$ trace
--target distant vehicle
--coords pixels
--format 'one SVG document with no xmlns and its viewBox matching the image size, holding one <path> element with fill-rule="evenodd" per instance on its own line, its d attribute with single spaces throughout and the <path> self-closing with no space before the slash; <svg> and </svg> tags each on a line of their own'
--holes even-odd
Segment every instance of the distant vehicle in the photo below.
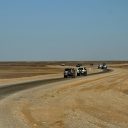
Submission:
<svg viewBox="0 0 128 128">
<path fill-rule="evenodd" d="M 98 69 L 102 69 L 103 65 L 101 64 L 99 64 L 98 67 Z"/>
<path fill-rule="evenodd" d="M 61 66 L 65 66 L 65 64 L 61 64 Z"/>
<path fill-rule="evenodd" d="M 65 68 L 64 73 L 64 78 L 75 78 L 76 76 L 76 72 L 74 68 Z"/>
<path fill-rule="evenodd" d="M 104 62 L 103 64 L 99 64 L 98 67 L 98 69 L 107 69 L 107 66 Z"/>
<path fill-rule="evenodd" d="M 77 76 L 86 76 L 87 75 L 87 71 L 86 67 L 80 67 L 78 68 L 77 69 Z"/>
<path fill-rule="evenodd" d="M 82 64 L 77 64 L 76 67 L 78 67 L 82 66 Z"/>
<path fill-rule="evenodd" d="M 107 66 L 104 62 L 102 69 L 107 69 Z"/>
<path fill-rule="evenodd" d="M 90 66 L 93 66 L 95 64 L 91 63 Z"/>
</svg>

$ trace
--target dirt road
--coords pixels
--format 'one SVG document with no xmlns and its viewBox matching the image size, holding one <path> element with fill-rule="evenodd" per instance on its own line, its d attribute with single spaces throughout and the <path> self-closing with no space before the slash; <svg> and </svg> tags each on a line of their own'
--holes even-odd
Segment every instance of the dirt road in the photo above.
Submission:
<svg viewBox="0 0 128 128">
<path fill-rule="evenodd" d="M 111 72 L 92 76 L 77 78 L 79 79 L 73 79 L 66 81 L 62 81 L 54 83 L 47 84 L 46 86 L 42 86 L 35 88 L 19 92 L 9 96 L 9 97 L 5 98 L 0 101 L 0 128 L 127 128 L 128 126 L 128 70 L 121 68 L 116 68 Z"/>
</svg>

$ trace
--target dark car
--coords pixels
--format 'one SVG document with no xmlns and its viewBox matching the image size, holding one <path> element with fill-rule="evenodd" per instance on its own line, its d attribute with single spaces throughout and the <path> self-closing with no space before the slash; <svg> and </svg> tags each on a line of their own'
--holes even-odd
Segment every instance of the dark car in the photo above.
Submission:
<svg viewBox="0 0 128 128">
<path fill-rule="evenodd" d="M 76 74 L 76 72 L 74 68 L 65 68 L 64 73 L 64 78 L 75 78 Z"/>
</svg>

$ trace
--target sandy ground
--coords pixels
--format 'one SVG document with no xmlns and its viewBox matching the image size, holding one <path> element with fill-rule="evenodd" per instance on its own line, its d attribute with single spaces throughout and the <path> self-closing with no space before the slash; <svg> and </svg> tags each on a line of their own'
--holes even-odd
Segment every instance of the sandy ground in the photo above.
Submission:
<svg viewBox="0 0 128 128">
<path fill-rule="evenodd" d="M 5 71 L 0 71 L 0 76 L 3 76 L 1 77 L 3 78 L 0 77 L 0 86 L 3 86 L 11 84 L 16 84 L 26 82 L 40 80 L 55 78 L 59 78 L 63 77 L 63 74 L 64 68 L 68 67 L 72 67 L 75 68 L 72 66 L 63 66 L 53 65 L 55 66 L 51 65 L 47 65 L 47 67 L 46 65 L 44 69 L 43 67 L 43 70 L 39 71 L 42 72 L 44 73 L 42 75 L 26 76 L 26 72 L 28 75 L 28 72 L 35 72 L 35 73 L 40 72 L 37 70 L 38 71 L 31 71 L 31 69 L 28 69 L 28 71 L 23 71 L 27 69 L 23 68 L 22 71 L 23 69 L 22 73 L 23 73 L 22 75 L 18 75 L 18 79 L 17 77 L 14 78 L 12 77 L 14 72 L 16 72 L 16 75 L 19 71 L 19 69 L 18 69 L 14 71 L 14 68 L 11 68 L 11 73 L 9 69 L 9 72 L 8 69 L 4 70 Z M 96 72 L 100 72 L 100 70 L 88 66 L 87 68 L 88 74 L 94 73 Z M 9 74 L 9 75 L 6 74 L 10 73 Z M 5 74 L 7 75 L 2 75 Z"/>
<path fill-rule="evenodd" d="M 113 68 L 113 72 L 91 76 L 72 79 L 68 81 L 58 82 L 35 88 L 16 93 L 9 96 L 5 98 L 0 101 L 0 128 L 127 128 L 128 126 L 128 70 L 121 68 Z"/>
</svg>

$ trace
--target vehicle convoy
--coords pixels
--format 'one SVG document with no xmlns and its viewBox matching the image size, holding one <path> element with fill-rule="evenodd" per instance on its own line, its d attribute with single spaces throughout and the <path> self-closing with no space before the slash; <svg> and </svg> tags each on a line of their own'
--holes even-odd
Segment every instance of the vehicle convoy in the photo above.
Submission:
<svg viewBox="0 0 128 128">
<path fill-rule="evenodd" d="M 86 67 L 80 67 L 78 68 L 77 69 L 77 76 L 86 76 L 87 75 L 87 71 Z"/>
<path fill-rule="evenodd" d="M 75 78 L 76 76 L 76 70 L 73 68 L 65 68 L 64 73 L 64 78 Z"/>
<path fill-rule="evenodd" d="M 98 69 L 107 69 L 107 66 L 104 62 L 103 64 L 99 64 L 98 67 Z"/>
</svg>

